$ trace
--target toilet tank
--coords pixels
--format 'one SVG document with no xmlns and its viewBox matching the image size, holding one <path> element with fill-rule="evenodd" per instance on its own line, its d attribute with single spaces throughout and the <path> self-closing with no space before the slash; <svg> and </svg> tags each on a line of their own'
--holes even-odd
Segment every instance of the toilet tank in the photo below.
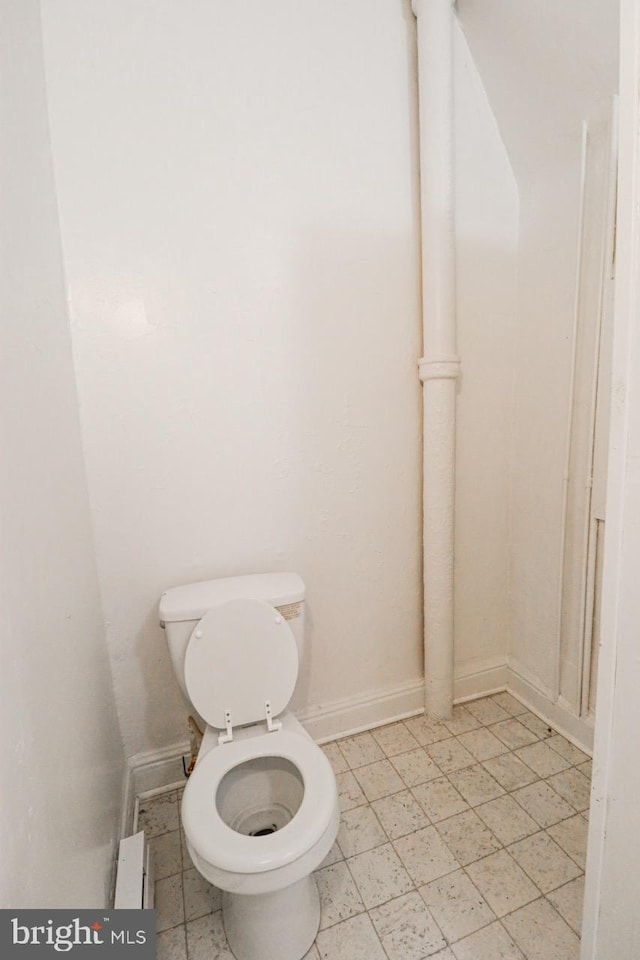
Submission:
<svg viewBox="0 0 640 960">
<path fill-rule="evenodd" d="M 227 601 L 241 598 L 262 600 L 274 606 L 288 622 L 296 640 L 300 660 L 303 654 L 304 634 L 304 608 L 305 586 L 300 576 L 294 573 L 266 573 L 211 580 L 172 588 L 162 594 L 159 607 L 160 625 L 164 628 L 174 670 L 184 696 L 190 704 L 185 682 L 184 662 L 189 639 L 197 623 L 209 609 Z"/>
</svg>

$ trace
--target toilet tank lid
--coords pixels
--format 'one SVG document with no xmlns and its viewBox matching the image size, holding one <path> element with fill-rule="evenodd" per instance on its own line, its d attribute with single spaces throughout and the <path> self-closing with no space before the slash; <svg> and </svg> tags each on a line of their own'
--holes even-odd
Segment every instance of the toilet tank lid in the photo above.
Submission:
<svg viewBox="0 0 640 960">
<path fill-rule="evenodd" d="M 172 588 L 162 594 L 159 607 L 159 615 L 161 623 L 201 619 L 208 610 L 226 601 L 243 598 L 263 600 L 275 607 L 302 601 L 305 595 L 305 586 L 299 574 L 286 572 L 254 574 L 204 581 Z"/>
</svg>

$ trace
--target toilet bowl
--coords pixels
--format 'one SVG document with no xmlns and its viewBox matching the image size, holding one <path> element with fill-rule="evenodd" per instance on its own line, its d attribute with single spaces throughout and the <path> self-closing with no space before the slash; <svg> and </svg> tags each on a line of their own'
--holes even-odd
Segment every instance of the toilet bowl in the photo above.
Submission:
<svg viewBox="0 0 640 960">
<path fill-rule="evenodd" d="M 330 850 L 339 829 L 339 808 L 335 778 L 326 756 L 287 709 L 298 675 L 298 642 L 284 614 L 298 611 L 305 593 L 300 579 L 291 574 L 272 574 L 193 585 L 164 593 L 160 610 L 179 681 L 206 727 L 198 758 L 183 795 L 181 814 L 189 852 L 196 868 L 211 883 L 223 891 L 223 919 L 228 942 L 236 960 L 302 960 L 315 939 L 320 919 L 320 903 L 313 873 Z M 198 609 L 189 610 L 184 594 L 198 586 Z M 267 592 L 275 598 L 271 603 L 262 598 Z M 186 639 L 185 622 L 192 628 Z M 171 619 L 177 611 L 181 619 Z"/>
<path fill-rule="evenodd" d="M 334 773 L 325 756 L 302 729 L 295 731 L 295 717 L 285 717 L 287 729 L 277 732 L 253 730 L 248 738 L 221 745 L 208 747 L 212 737 L 209 729 L 184 792 L 181 815 L 189 852 L 195 867 L 211 883 L 223 891 L 223 920 L 228 941 L 236 960 L 302 960 L 315 939 L 320 919 L 319 897 L 312 874 L 330 850 L 338 831 L 339 814 Z"/>
</svg>

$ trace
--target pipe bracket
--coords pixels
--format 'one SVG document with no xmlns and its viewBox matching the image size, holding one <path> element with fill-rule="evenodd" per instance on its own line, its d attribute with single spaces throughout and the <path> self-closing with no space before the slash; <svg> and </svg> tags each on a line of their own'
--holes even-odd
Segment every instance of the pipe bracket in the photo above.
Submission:
<svg viewBox="0 0 640 960">
<path fill-rule="evenodd" d="M 422 12 L 419 8 L 422 2 L 432 2 L 432 0 L 412 0 L 411 6 L 413 15 L 418 18 Z M 451 7 L 455 9 L 457 0 L 449 0 Z"/>
<path fill-rule="evenodd" d="M 424 357 L 418 361 L 419 377 L 422 382 L 435 379 L 457 379 L 460 375 L 460 358 L 456 356 L 448 356 L 437 359 L 428 359 Z"/>
</svg>

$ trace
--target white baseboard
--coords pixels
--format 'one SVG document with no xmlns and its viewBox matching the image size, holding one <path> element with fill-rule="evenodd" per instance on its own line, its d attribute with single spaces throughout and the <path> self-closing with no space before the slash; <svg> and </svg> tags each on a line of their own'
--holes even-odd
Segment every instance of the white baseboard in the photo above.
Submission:
<svg viewBox="0 0 640 960">
<path fill-rule="evenodd" d="M 171 785 L 185 782 L 183 759 L 188 763 L 190 755 L 190 746 L 188 740 L 156 750 L 139 753 L 128 759 L 123 790 L 123 808 L 121 824 L 121 838 L 129 836 L 136 827 L 136 799 L 142 796 L 148 796 L 154 792 L 165 790 Z"/>
<path fill-rule="evenodd" d="M 424 709 L 424 680 L 420 678 L 396 687 L 374 691 L 358 696 L 346 698 L 304 711 L 299 711 L 296 716 L 314 740 L 319 743 L 323 743 L 422 713 Z"/>
<path fill-rule="evenodd" d="M 367 730 L 387 723 L 424 713 L 424 680 L 420 678 L 392 689 L 377 691 L 358 697 L 347 698 L 298 714 L 298 718 L 317 743 L 322 743 Z M 454 703 L 463 702 L 506 690 L 508 676 L 507 665 L 503 657 L 495 657 L 459 665 L 454 682 Z"/>
<path fill-rule="evenodd" d="M 454 703 L 460 703 L 506 690 L 508 677 L 507 666 L 504 657 L 495 657 L 477 661 L 471 661 L 467 664 L 459 664 L 456 670 L 456 675 L 454 681 Z"/>
<path fill-rule="evenodd" d="M 560 700 L 554 703 L 547 692 L 536 685 L 524 672 L 520 666 L 512 662 L 508 668 L 507 690 L 528 708 L 575 745 L 589 755 L 593 755 L 593 725 L 582 718 L 575 716 Z"/>
</svg>

